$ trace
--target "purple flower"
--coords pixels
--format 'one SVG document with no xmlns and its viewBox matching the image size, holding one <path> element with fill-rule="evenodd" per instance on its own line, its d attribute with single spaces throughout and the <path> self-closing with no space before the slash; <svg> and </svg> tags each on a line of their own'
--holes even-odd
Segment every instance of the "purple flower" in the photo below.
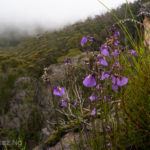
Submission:
<svg viewBox="0 0 150 150">
<path fill-rule="evenodd" d="M 113 75 L 111 75 L 112 80 L 113 84 L 116 84 L 117 82 L 117 76 Z"/>
<path fill-rule="evenodd" d="M 104 101 L 108 100 L 107 99 L 106 95 L 105 97 L 104 95 Z"/>
<path fill-rule="evenodd" d="M 109 143 L 106 145 L 109 147 L 112 145 Z"/>
<path fill-rule="evenodd" d="M 63 61 L 63 62 L 67 64 L 71 64 L 71 62 L 70 58 L 68 58 Z"/>
<path fill-rule="evenodd" d="M 135 56 L 138 56 L 137 52 L 134 50 L 129 50 L 129 52 L 128 53 Z"/>
<path fill-rule="evenodd" d="M 119 86 L 123 86 L 127 84 L 128 82 L 128 78 L 124 77 L 118 77 L 117 80 L 117 85 Z"/>
<path fill-rule="evenodd" d="M 76 101 L 74 104 L 74 108 L 75 107 L 80 103 Z"/>
<path fill-rule="evenodd" d="M 118 85 L 114 84 L 113 83 L 112 88 L 114 91 L 118 91 Z"/>
<path fill-rule="evenodd" d="M 84 86 L 89 87 L 97 86 L 96 85 L 96 81 L 94 75 L 95 74 L 91 74 L 89 75 L 85 78 L 83 82 Z"/>
<path fill-rule="evenodd" d="M 112 84 L 113 82 L 112 87 L 112 88 L 114 91 L 118 91 L 117 78 L 117 76 L 112 75 L 111 77 L 112 79 Z"/>
<path fill-rule="evenodd" d="M 95 94 L 94 92 L 90 97 L 90 100 L 93 101 L 96 99 Z"/>
<path fill-rule="evenodd" d="M 108 124 L 106 128 L 108 132 L 109 130 L 110 132 L 111 128 Z"/>
<path fill-rule="evenodd" d="M 63 99 L 62 102 L 61 106 L 63 106 L 61 107 L 67 106 L 67 101 Z"/>
<path fill-rule="evenodd" d="M 103 86 L 97 85 L 96 88 L 97 89 L 103 90 Z"/>
<path fill-rule="evenodd" d="M 88 39 L 86 40 L 93 41 L 96 39 L 93 37 L 89 36 L 85 37 Z"/>
<path fill-rule="evenodd" d="M 119 41 L 117 40 L 116 41 L 115 39 L 114 44 L 116 47 L 119 45 Z"/>
<path fill-rule="evenodd" d="M 116 91 L 118 90 L 118 86 L 123 86 L 127 84 L 128 82 L 128 78 L 125 77 L 121 77 L 120 75 L 120 77 L 112 75 L 112 81 L 113 83 L 112 88 L 115 92 Z"/>
<path fill-rule="evenodd" d="M 92 116 L 96 114 L 96 108 L 94 108 L 91 113 Z"/>
<path fill-rule="evenodd" d="M 121 53 L 117 50 L 115 50 L 115 51 L 111 53 L 111 55 L 116 56 L 120 54 Z"/>
<path fill-rule="evenodd" d="M 87 42 L 87 40 L 92 41 L 96 40 L 95 39 L 94 37 L 86 36 L 87 37 L 83 37 L 81 41 L 81 46 L 85 45 L 83 44 Z"/>
<path fill-rule="evenodd" d="M 115 37 L 119 37 L 120 36 L 120 32 L 119 31 L 115 31 L 114 35 Z"/>
<path fill-rule="evenodd" d="M 100 86 L 98 85 L 97 84 L 96 89 L 100 89 Z"/>
<path fill-rule="evenodd" d="M 102 57 L 100 59 L 100 63 L 105 66 L 108 66 L 108 64 L 106 60 Z"/>
<path fill-rule="evenodd" d="M 109 74 L 107 72 L 103 72 L 101 78 L 101 80 L 105 80 L 104 79 L 109 77 Z"/>
<path fill-rule="evenodd" d="M 103 56 L 108 56 L 109 55 L 108 46 L 102 45 L 101 48 L 101 54 L 105 55 Z"/>
<path fill-rule="evenodd" d="M 65 94 L 65 92 L 64 88 L 58 87 L 59 86 L 55 87 L 54 86 L 53 94 L 56 95 L 61 96 Z"/>
<path fill-rule="evenodd" d="M 81 41 L 81 46 L 85 45 L 83 44 L 87 42 L 87 38 L 85 37 L 83 37 Z"/>
</svg>

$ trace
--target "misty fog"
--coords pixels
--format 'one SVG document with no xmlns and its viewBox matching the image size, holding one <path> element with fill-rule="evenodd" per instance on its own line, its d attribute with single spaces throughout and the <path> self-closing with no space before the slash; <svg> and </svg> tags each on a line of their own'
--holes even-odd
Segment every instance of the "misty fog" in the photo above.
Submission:
<svg viewBox="0 0 150 150">
<path fill-rule="evenodd" d="M 97 0 L 12 0 L 14 1 L 6 0 L 0 0 L 0 36 L 2 37 L 6 37 L 12 35 L 12 37 L 16 35 L 26 35 L 30 36 L 33 35 L 47 31 L 50 31 L 59 29 L 65 26 L 66 25 L 75 23 L 77 21 L 84 21 L 88 16 L 93 17 L 96 15 L 99 15 L 106 12 L 106 8 L 100 4 Z M 110 8 L 114 8 L 122 4 L 123 3 L 127 1 L 125 0 L 115 0 L 115 2 L 111 0 L 104 0 L 106 1 L 102 1 Z M 129 2 L 132 2 L 136 0 L 134 0 L 129 0 Z"/>
</svg>

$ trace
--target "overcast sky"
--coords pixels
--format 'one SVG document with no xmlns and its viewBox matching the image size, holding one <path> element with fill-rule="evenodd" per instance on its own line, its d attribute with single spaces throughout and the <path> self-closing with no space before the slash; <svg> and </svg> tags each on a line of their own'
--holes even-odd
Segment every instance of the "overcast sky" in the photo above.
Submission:
<svg viewBox="0 0 150 150">
<path fill-rule="evenodd" d="M 83 20 L 87 18 L 89 16 L 93 17 L 92 16 L 106 12 L 106 8 L 105 8 L 96 0 L 0 0 L 0 30 L 3 30 L 3 27 L 12 26 L 10 27 L 16 26 L 17 28 L 21 28 L 26 30 L 30 30 L 34 28 L 38 25 L 43 27 L 55 29 L 63 26 L 67 24 L 71 24 L 79 20 Z M 114 8 L 126 2 L 126 0 L 100 0 L 106 5 L 110 8 Z M 127 0 L 130 2 L 134 2 L 136 0 Z"/>
</svg>

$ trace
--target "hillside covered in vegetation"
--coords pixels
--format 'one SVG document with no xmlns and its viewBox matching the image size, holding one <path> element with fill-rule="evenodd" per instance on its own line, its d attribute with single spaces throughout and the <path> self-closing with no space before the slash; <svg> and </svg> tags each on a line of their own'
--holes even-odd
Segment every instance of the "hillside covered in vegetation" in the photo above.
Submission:
<svg viewBox="0 0 150 150">
<path fill-rule="evenodd" d="M 109 31 L 109 28 L 114 24 L 118 22 L 110 13 L 107 13 L 102 15 L 98 15 L 93 18 L 89 18 L 82 22 L 78 22 L 72 25 L 66 27 L 58 31 L 50 32 L 45 33 L 32 38 L 31 39 L 26 37 L 26 41 L 22 42 L 22 38 L 20 38 L 20 44 L 17 38 L 12 38 L 12 42 L 9 42 L 9 46 L 1 46 L 0 51 L 1 71 L 5 71 L 11 68 L 17 69 L 21 72 L 29 74 L 40 78 L 44 66 L 46 66 L 59 62 L 64 58 L 62 56 L 66 56 L 69 52 L 71 56 L 78 54 L 80 51 L 84 51 L 80 44 L 81 38 L 84 36 L 90 35 L 96 38 L 97 42 L 100 46 L 105 40 Z M 127 18 L 131 18 L 130 12 L 126 7 L 126 3 L 121 6 L 113 11 L 120 20 Z M 125 22 L 130 33 L 132 33 L 134 37 L 137 37 L 135 32 L 135 28 L 133 27 L 133 23 L 129 21 Z M 138 2 L 134 2 L 136 3 L 130 4 L 132 11 L 135 16 L 139 13 L 139 7 Z M 124 39 L 124 34 L 122 33 L 122 38 L 121 43 Z M 16 47 L 14 43 L 18 43 Z M 2 40 L 0 38 L 0 44 Z M 7 38 L 6 41 L 7 44 Z"/>
</svg>

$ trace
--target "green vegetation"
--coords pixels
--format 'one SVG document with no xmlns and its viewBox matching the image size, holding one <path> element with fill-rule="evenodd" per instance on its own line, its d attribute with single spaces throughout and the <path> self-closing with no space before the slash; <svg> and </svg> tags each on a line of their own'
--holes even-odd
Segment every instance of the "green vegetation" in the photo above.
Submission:
<svg viewBox="0 0 150 150">
<path fill-rule="evenodd" d="M 89 18 L 83 22 L 78 22 L 72 25 L 66 27 L 58 31 L 43 34 L 33 38 L 29 38 L 29 39 L 23 42 L 20 39 L 20 43 L 16 46 L 10 42 L 9 46 L 1 47 L 0 50 L 0 67 L 4 71 L 10 68 L 18 72 L 22 72 L 38 78 L 41 76 L 43 67 L 47 66 L 63 59 L 71 55 L 71 57 L 79 53 L 79 51 L 83 51 L 83 50 L 80 44 L 81 38 L 88 35 L 93 36 L 97 39 L 97 42 L 100 46 L 104 42 L 108 34 L 108 30 L 116 21 L 110 13 L 107 13 L 103 15 L 98 15 L 93 18 Z M 130 12 L 126 9 L 126 5 L 124 4 L 115 10 L 113 10 L 119 19 L 131 18 Z M 131 22 L 125 22 L 129 32 L 132 33 L 133 37 L 137 37 L 136 34 L 135 29 Z M 139 6 L 137 2 L 130 4 L 130 6 L 134 15 L 138 15 Z M 125 34 L 121 33 L 122 40 L 121 41 L 123 44 L 124 40 L 124 35 Z M 124 14 L 126 10 L 126 16 Z M 74 49 L 75 52 L 71 51 Z M 14 42 L 16 40 L 14 37 Z M 94 49 L 97 50 L 99 49 Z M 8 66 L 7 64 L 8 61 Z"/>
<path fill-rule="evenodd" d="M 63 61 L 64 60 L 68 58 L 71 58 L 81 54 L 82 52 L 80 50 L 76 49 L 71 49 L 67 55 L 59 57 L 57 60 L 58 63 L 62 63 Z"/>
<path fill-rule="evenodd" d="M 149 150 L 150 131 L 149 120 L 150 107 L 149 103 L 150 99 L 150 58 L 143 46 L 143 41 L 140 29 L 141 40 L 138 36 L 137 30 L 139 26 L 134 26 L 134 22 L 125 22 L 123 26 L 119 24 L 116 24 L 116 20 L 109 12 L 105 14 L 94 18 L 89 18 L 83 22 L 79 22 L 70 26 L 68 26 L 61 30 L 43 34 L 43 35 L 26 40 L 21 38 L 18 43 L 18 39 L 11 43 L 6 43 L 0 40 L 1 45 L 0 52 L 0 114 L 2 115 L 9 114 L 10 101 L 14 94 L 15 84 L 18 78 L 24 76 L 30 77 L 30 79 L 39 79 L 43 72 L 43 68 L 55 63 L 61 63 L 64 59 L 73 57 L 79 55 L 87 50 L 93 52 L 99 51 L 101 44 L 109 46 L 111 52 L 114 52 L 115 48 L 114 42 L 115 38 L 106 39 L 109 34 L 109 28 L 115 23 L 116 27 L 120 27 L 121 38 L 119 38 L 120 46 L 124 45 L 126 47 L 123 54 L 120 54 L 117 61 L 120 61 L 122 71 L 117 71 L 112 75 L 116 75 L 121 78 L 120 73 L 124 76 L 128 77 L 129 81 L 125 88 L 118 88 L 118 93 L 113 91 L 111 82 L 107 84 L 111 79 L 103 81 L 100 79 L 103 71 L 108 71 L 115 62 L 115 57 L 105 58 L 108 62 L 110 66 L 106 69 L 101 64 L 100 69 L 96 59 L 101 59 L 96 55 L 88 54 L 84 64 L 78 66 L 66 65 L 66 69 L 65 80 L 61 81 L 61 86 L 65 87 L 67 98 L 67 107 L 55 106 L 56 116 L 55 131 L 48 139 L 43 142 L 40 146 L 44 148 L 55 145 L 68 131 L 78 131 L 80 139 L 79 143 L 70 143 L 73 145 L 73 149 L 78 149 L 93 148 L 94 150 L 107 149 L 115 149 L 125 150 L 130 149 L 133 147 L 137 150 Z M 37 98 L 36 91 L 32 82 L 28 81 L 29 82 L 22 82 L 17 88 L 26 92 L 25 98 L 23 99 L 22 106 L 20 121 L 20 127 L 17 129 L 2 128 L 0 132 L 0 138 L 17 139 L 21 140 L 23 144 L 21 148 L 15 145 L 9 148 L 17 150 L 22 149 L 30 149 L 41 143 L 40 134 L 45 120 L 41 114 L 39 106 L 35 100 Z M 132 18 L 132 12 L 136 19 L 139 8 L 138 2 L 129 5 L 130 9 L 129 10 L 125 4 L 113 11 L 120 20 L 128 18 Z M 90 88 L 84 87 L 83 80 L 87 75 L 90 75 L 95 72 L 94 76 L 98 85 L 103 85 L 98 88 L 94 87 Z M 93 36 L 96 40 L 92 44 L 81 46 L 81 39 L 88 35 Z M 130 56 L 127 54 L 132 47 L 138 52 L 138 57 Z M 90 101 L 89 98 L 94 91 L 97 95 L 98 100 Z M 28 119 L 25 118 L 24 110 L 27 107 L 30 113 Z M 134 41 L 132 41 L 125 31 L 123 27 L 126 27 L 126 30 Z M 86 133 L 86 139 L 82 138 L 84 133 Z M 107 130 L 108 126 L 112 127 L 110 131 Z M 122 52 L 122 49 L 117 47 L 120 53 Z M 92 115 L 94 108 L 96 110 L 94 115 Z M 61 104 L 58 100 L 55 104 Z M 78 102 L 76 107 L 74 102 Z"/>
<path fill-rule="evenodd" d="M 17 74 L 11 74 L 13 73 L 3 76 L 5 75 L 2 75 L 0 77 L 0 84 L 1 82 L 0 87 L 0 110 L 1 114 L 4 114 L 5 111 L 5 114 L 8 110 L 8 105 L 10 100 L 10 96 L 11 97 L 13 96 L 13 92 L 12 89 L 17 78 Z"/>
<path fill-rule="evenodd" d="M 125 120 L 127 128 L 128 128 L 128 135 L 130 139 L 132 144 L 133 144 L 141 150 L 148 150 L 150 145 L 149 140 L 150 142 L 150 125 L 149 127 L 150 121 L 150 74 L 150 58 L 148 54 L 147 56 L 143 56 L 138 65 L 135 69 L 136 73 L 132 71 L 131 70 L 130 81 L 128 87 L 124 92 L 121 97 L 122 101 L 122 107 L 126 116 L 126 120 Z M 141 51 L 143 50 L 141 49 L 140 49 Z"/>
</svg>

